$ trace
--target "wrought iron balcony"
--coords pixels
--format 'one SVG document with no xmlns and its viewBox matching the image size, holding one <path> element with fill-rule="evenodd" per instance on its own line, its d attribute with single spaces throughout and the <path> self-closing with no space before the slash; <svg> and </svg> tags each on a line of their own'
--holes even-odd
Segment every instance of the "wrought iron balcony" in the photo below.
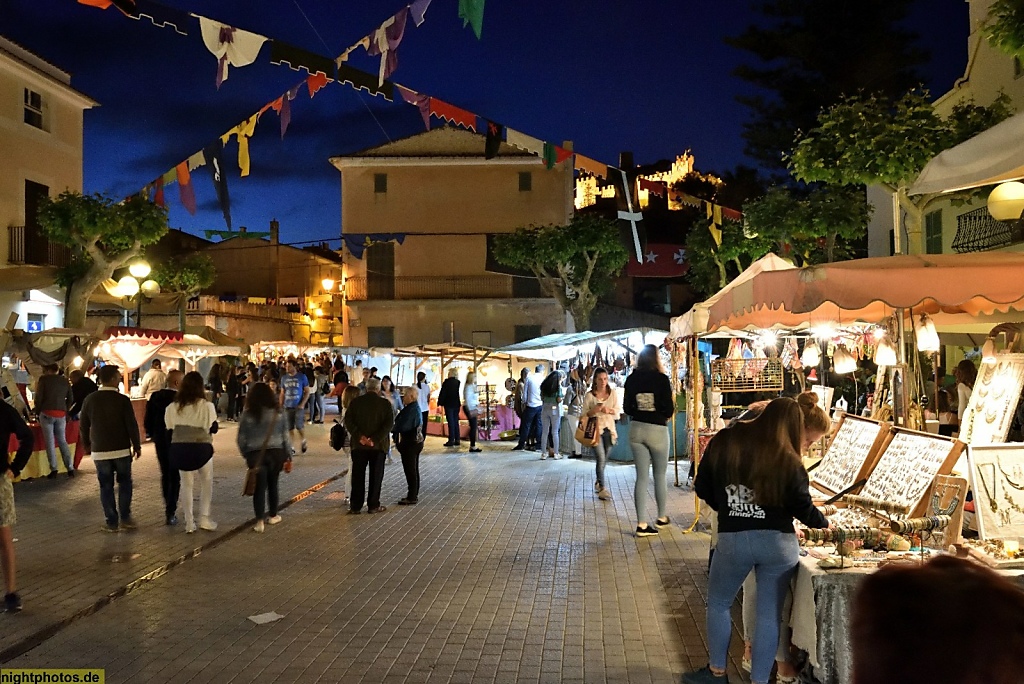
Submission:
<svg viewBox="0 0 1024 684">
<path fill-rule="evenodd" d="M 1024 241 L 1024 222 L 1020 221 L 1012 222 L 1002 222 L 993 218 L 985 206 L 959 215 L 957 219 L 957 231 L 951 248 L 958 253 L 963 253 L 996 249 Z"/>
<path fill-rule="evenodd" d="M 39 228 L 32 226 L 9 226 L 8 255 L 8 263 L 16 265 L 30 265 L 49 266 L 61 268 L 69 264 L 71 260 L 71 249 L 67 246 L 52 242 L 45 236 Z"/>
</svg>

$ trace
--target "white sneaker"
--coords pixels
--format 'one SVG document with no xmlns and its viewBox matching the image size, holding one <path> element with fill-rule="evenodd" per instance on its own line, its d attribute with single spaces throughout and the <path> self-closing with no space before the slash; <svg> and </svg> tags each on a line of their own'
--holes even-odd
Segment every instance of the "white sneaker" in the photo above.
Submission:
<svg viewBox="0 0 1024 684">
<path fill-rule="evenodd" d="M 253 531 L 257 533 L 264 533 L 264 520 L 258 520 L 254 526 Z"/>
<path fill-rule="evenodd" d="M 194 522 L 192 523 L 186 523 L 185 530 L 186 534 L 191 534 L 196 532 L 197 528 Z"/>
<path fill-rule="evenodd" d="M 275 525 L 281 522 L 283 518 L 279 515 L 268 517 L 266 522 L 271 525 Z"/>
<path fill-rule="evenodd" d="M 208 531 L 215 531 L 218 527 L 217 523 L 209 519 L 204 519 L 199 522 L 199 528 Z"/>
<path fill-rule="evenodd" d="M 605 488 L 601 488 L 597 495 L 599 499 L 604 501 L 611 500 L 612 496 L 610 492 Z"/>
</svg>

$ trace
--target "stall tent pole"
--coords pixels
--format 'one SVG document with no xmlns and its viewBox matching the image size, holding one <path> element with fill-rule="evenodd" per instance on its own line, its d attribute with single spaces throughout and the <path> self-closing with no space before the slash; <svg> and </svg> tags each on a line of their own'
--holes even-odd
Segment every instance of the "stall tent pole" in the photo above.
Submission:
<svg viewBox="0 0 1024 684">
<path fill-rule="evenodd" d="M 690 380 L 690 399 L 687 419 L 690 450 L 689 456 L 694 466 L 694 476 L 699 466 L 699 428 L 700 422 L 698 414 L 700 401 L 700 380 L 702 376 L 702 370 L 699 365 L 698 336 L 692 335 L 688 338 L 687 347 L 688 372 Z M 700 518 L 700 500 L 694 493 L 695 510 L 693 522 L 685 532 L 693 532 Z"/>
</svg>

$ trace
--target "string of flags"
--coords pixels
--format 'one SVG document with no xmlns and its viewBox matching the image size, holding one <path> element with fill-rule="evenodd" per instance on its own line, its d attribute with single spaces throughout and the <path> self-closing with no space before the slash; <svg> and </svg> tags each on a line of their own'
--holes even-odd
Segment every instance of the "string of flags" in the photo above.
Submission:
<svg viewBox="0 0 1024 684">
<path fill-rule="evenodd" d="M 612 166 L 481 117 L 471 111 L 388 80 L 398 66 L 398 51 L 409 21 L 420 27 L 432 0 L 414 0 L 333 59 L 205 17 L 164 6 L 154 0 L 78 0 L 79 3 L 105 9 L 113 5 L 131 19 L 149 19 L 155 26 L 169 28 L 184 36 L 198 22 L 205 47 L 217 58 L 215 81 L 217 88 L 229 77 L 229 67 L 242 67 L 256 62 L 265 43 L 271 43 L 269 62 L 308 73 L 304 79 L 207 145 L 142 188 L 142 193 L 164 207 L 166 186 L 178 183 L 180 204 L 194 216 L 197 207 L 191 173 L 200 167 L 207 166 L 227 227 L 231 230 L 230 198 L 224 159 L 225 146 L 234 138 L 237 144 L 237 164 L 241 178 L 250 175 L 249 142 L 262 115 L 272 109 L 278 116 L 282 140 L 292 119 L 292 104 L 304 89 L 311 98 L 332 81 L 393 101 L 396 91 L 403 101 L 419 108 L 426 130 L 430 130 L 432 117 L 485 135 L 485 158 L 496 157 L 502 142 L 534 154 L 550 169 L 572 160 L 574 170 L 608 180 L 614 185 L 620 223 L 630 231 L 637 264 L 645 264 L 643 215 L 631 189 L 638 187 L 661 197 L 669 192 L 666 183 L 636 177 L 635 173 Z M 741 221 L 741 213 L 679 192 L 672 197 L 685 204 L 706 207 L 716 245 L 720 245 L 722 219 Z M 484 0 L 459 0 L 459 15 L 473 30 L 478 40 L 481 36 Z M 350 55 L 361 47 L 368 55 L 381 57 L 377 75 L 347 65 Z"/>
</svg>

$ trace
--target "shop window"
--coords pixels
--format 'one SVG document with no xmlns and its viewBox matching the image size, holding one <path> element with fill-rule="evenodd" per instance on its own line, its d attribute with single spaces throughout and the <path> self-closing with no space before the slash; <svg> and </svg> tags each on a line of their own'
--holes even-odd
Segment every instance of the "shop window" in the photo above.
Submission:
<svg viewBox="0 0 1024 684">
<path fill-rule="evenodd" d="M 519 192 L 528 192 L 532 191 L 532 172 L 518 172 L 519 186 Z"/>
<path fill-rule="evenodd" d="M 376 173 L 374 176 L 374 193 L 385 194 L 387 193 L 388 179 L 386 173 Z"/>
<path fill-rule="evenodd" d="M 514 325 L 514 342 L 517 343 L 527 341 L 541 336 L 541 325 Z"/>
<path fill-rule="evenodd" d="M 943 245 L 942 216 L 942 211 L 940 208 L 925 215 L 925 253 L 930 254 L 941 254 Z"/>
<path fill-rule="evenodd" d="M 43 129 L 43 106 L 41 94 L 26 88 L 24 90 L 24 122 L 39 129 Z"/>
<path fill-rule="evenodd" d="M 388 326 L 369 326 L 367 329 L 367 343 L 369 347 L 383 347 L 390 348 L 395 346 L 394 337 L 394 327 Z"/>
</svg>

